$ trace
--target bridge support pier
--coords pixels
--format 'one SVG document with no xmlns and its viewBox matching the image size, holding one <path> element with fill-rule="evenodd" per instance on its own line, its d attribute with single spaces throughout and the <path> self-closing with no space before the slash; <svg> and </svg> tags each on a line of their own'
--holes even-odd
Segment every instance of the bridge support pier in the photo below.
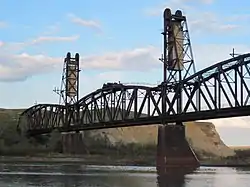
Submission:
<svg viewBox="0 0 250 187">
<path fill-rule="evenodd" d="M 176 125 L 172 125 L 168 124 L 166 125 L 160 125 L 158 128 L 158 135 L 157 156 L 157 160 L 156 162 L 158 171 L 159 170 L 167 170 L 173 168 L 194 169 L 200 166 L 199 162 L 195 154 L 186 139 L 185 132 L 185 126 L 181 124 Z"/>
<path fill-rule="evenodd" d="M 63 153 L 70 154 L 82 154 L 86 152 L 86 147 L 84 143 L 83 136 L 83 135 L 84 134 L 76 132 L 78 133 L 72 133 L 62 134 L 62 135 Z"/>
</svg>

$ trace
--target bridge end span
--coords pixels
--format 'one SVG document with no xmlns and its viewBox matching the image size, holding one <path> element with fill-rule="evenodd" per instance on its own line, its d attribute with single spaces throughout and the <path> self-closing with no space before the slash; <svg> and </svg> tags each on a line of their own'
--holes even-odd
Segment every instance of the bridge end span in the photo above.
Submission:
<svg viewBox="0 0 250 187">
<path fill-rule="evenodd" d="M 200 165 L 199 161 L 196 156 L 194 152 L 186 139 L 185 132 L 185 126 L 181 124 L 173 125 L 167 124 L 169 125 L 159 125 L 158 130 L 158 134 L 157 155 L 157 162 L 156 160 L 158 170 L 173 168 L 181 168 L 185 169 L 192 168 L 194 169 L 199 167 Z"/>
</svg>

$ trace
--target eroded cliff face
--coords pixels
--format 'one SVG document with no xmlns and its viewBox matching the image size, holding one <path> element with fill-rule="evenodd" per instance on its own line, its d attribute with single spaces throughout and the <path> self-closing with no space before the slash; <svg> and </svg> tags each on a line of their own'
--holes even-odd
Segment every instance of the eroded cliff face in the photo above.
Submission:
<svg viewBox="0 0 250 187">
<path fill-rule="evenodd" d="M 189 122 L 185 123 L 186 129 L 186 137 L 189 143 L 193 149 L 199 156 L 204 157 L 224 157 L 231 156 L 235 155 L 235 151 L 230 148 L 224 144 L 216 130 L 214 125 L 209 122 Z M 151 144 L 157 145 L 157 132 L 158 125 L 150 125 L 152 126 L 128 127 L 124 128 L 108 129 L 92 131 L 88 131 L 88 136 L 90 136 L 100 140 L 104 140 L 110 144 L 114 145 L 119 144 L 123 144 L 134 143 L 146 145 Z"/>
<path fill-rule="evenodd" d="M 190 123 L 186 123 L 186 137 L 192 147 L 195 151 L 196 153 L 200 154 L 204 157 L 211 156 L 226 157 L 230 156 L 234 156 L 235 154 L 234 150 L 230 148 L 224 144 L 215 128 L 214 124 L 213 124 L 209 122 L 188 122 Z"/>
</svg>

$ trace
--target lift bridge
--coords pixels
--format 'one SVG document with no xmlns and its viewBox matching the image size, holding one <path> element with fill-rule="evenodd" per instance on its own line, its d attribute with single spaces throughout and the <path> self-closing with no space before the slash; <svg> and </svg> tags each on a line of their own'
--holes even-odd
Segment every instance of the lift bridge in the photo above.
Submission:
<svg viewBox="0 0 250 187">
<path fill-rule="evenodd" d="M 20 132 L 23 132 L 29 136 L 34 136 L 48 134 L 55 130 L 63 133 L 62 137 L 65 141 L 65 145 L 75 139 L 78 146 L 78 135 L 83 134 L 78 132 L 89 130 L 158 124 L 157 158 L 156 159 L 157 170 L 165 172 L 167 167 L 180 167 L 197 168 L 200 164 L 194 152 L 187 141 L 185 135 L 185 127 L 184 122 L 191 121 L 230 117 L 245 116 L 250 114 L 249 90 L 250 74 L 250 53 L 241 55 L 232 54 L 232 58 L 217 63 L 200 71 L 196 71 L 191 45 L 186 15 L 185 17 L 179 9 L 173 15 L 170 9 L 166 8 L 163 15 L 163 53 L 160 59 L 163 65 L 163 79 L 161 84 L 154 86 L 138 85 L 118 83 L 106 83 L 100 88 L 90 93 L 79 99 L 79 88 L 80 56 L 77 52 L 73 58 L 68 52 L 64 62 L 61 89 L 55 90 L 60 96 L 59 104 L 38 104 L 31 107 L 24 111 L 20 116 L 17 127 Z M 74 138 L 70 138 L 72 134 L 68 132 L 73 132 Z M 75 149 L 82 149 L 81 146 Z M 68 147 L 75 147 L 71 145 Z"/>
<path fill-rule="evenodd" d="M 63 72 L 61 89 L 57 91 L 60 95 L 60 104 L 38 104 L 29 108 L 22 113 L 19 121 L 18 128 L 32 136 L 49 133 L 56 129 L 62 132 L 77 132 L 86 130 L 135 126 L 157 124 L 169 125 L 170 124 L 180 125 L 184 122 L 190 121 L 241 116 L 246 116 L 250 114 L 249 90 L 250 74 L 250 54 L 236 55 L 232 55 L 232 58 L 214 64 L 197 72 L 196 73 L 191 44 L 186 15 L 185 17 L 179 9 L 173 15 L 170 9 L 165 9 L 164 13 L 163 45 L 163 54 L 160 60 L 163 65 L 163 79 L 162 83 L 156 86 L 130 85 L 125 85 L 121 83 L 106 83 L 100 88 L 86 95 L 79 99 L 79 87 L 80 57 L 77 53 L 73 58 L 69 52 L 65 59 Z M 214 51 L 216 54 L 220 51 Z"/>
<path fill-rule="evenodd" d="M 250 54 L 236 55 L 232 55 L 232 58 L 228 59 L 196 72 L 195 67 L 186 17 L 182 15 L 182 11 L 178 10 L 173 15 L 170 9 L 166 9 L 164 13 L 163 50 L 163 54 L 160 60 L 163 64 L 163 79 L 162 83 L 156 86 L 125 85 L 121 83 L 106 83 L 100 88 L 90 93 L 79 99 L 79 87 L 80 57 L 78 52 L 73 58 L 69 52 L 65 59 L 63 72 L 61 89 L 56 91 L 60 94 L 60 100 L 59 104 L 38 104 L 31 107 L 26 110 L 21 114 L 18 125 L 18 129 L 24 130 L 30 135 L 46 134 L 51 132 L 56 129 L 62 132 L 79 131 L 95 129 L 124 127 L 157 124 L 180 124 L 187 121 L 243 116 L 250 115 L 249 91 L 250 69 L 249 70 Z"/>
<path fill-rule="evenodd" d="M 100 88 L 90 93 L 79 99 L 79 87 L 80 57 L 78 52 L 73 58 L 69 52 L 65 59 L 63 71 L 61 90 L 57 90 L 60 95 L 60 104 L 38 104 L 27 109 L 21 114 L 18 126 L 19 129 L 24 130 L 30 135 L 35 135 L 49 133 L 56 129 L 62 132 L 79 131 L 95 129 L 124 127 L 133 126 L 157 124 L 180 124 L 187 121 L 243 116 L 250 115 L 249 91 L 250 69 L 249 70 L 250 54 L 236 55 L 232 55 L 232 58 L 228 59 L 196 72 L 195 67 L 186 17 L 182 15 L 181 11 L 178 9 L 174 15 L 169 8 L 164 11 L 163 50 L 163 54 L 160 60 L 163 64 L 163 79 L 162 83 L 156 86 L 129 85 L 125 85 L 121 83 L 106 83 Z"/>
</svg>

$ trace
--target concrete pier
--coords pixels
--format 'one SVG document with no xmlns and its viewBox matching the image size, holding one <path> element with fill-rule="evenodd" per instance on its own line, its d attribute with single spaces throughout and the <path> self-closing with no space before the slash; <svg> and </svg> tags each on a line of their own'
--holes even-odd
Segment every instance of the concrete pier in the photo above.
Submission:
<svg viewBox="0 0 250 187">
<path fill-rule="evenodd" d="M 62 135 L 63 153 L 70 154 L 81 154 L 86 153 L 86 147 L 84 141 L 83 133 L 79 133 L 77 132 L 75 133 L 68 133 L 62 134 Z"/>
<path fill-rule="evenodd" d="M 156 160 L 158 170 L 165 170 L 169 168 L 196 168 L 200 166 L 199 162 L 195 154 L 186 139 L 185 134 L 185 126 L 181 125 L 171 125 L 167 124 L 169 125 L 160 125 L 158 128 L 158 135 L 157 156 L 157 162 Z"/>
</svg>

